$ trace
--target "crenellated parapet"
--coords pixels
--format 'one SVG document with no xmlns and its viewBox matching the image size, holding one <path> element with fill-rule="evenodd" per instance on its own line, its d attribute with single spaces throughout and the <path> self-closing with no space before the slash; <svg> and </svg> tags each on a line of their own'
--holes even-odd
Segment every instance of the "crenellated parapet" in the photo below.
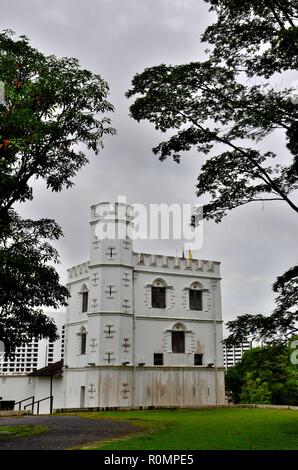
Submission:
<svg viewBox="0 0 298 470">
<path fill-rule="evenodd" d="M 86 261 L 86 262 L 80 264 L 72 267 L 67 270 L 68 276 L 68 283 L 71 282 L 78 280 L 85 277 L 89 276 L 89 269 L 90 261 Z"/>
<path fill-rule="evenodd" d="M 194 259 L 190 259 L 179 257 L 159 255 L 156 254 L 140 253 L 133 252 L 133 262 L 135 270 L 144 270 L 157 271 L 161 270 L 166 273 L 170 271 L 179 273 L 194 275 L 200 275 L 210 277 L 219 277 L 220 273 L 220 262 L 207 260 Z"/>
</svg>

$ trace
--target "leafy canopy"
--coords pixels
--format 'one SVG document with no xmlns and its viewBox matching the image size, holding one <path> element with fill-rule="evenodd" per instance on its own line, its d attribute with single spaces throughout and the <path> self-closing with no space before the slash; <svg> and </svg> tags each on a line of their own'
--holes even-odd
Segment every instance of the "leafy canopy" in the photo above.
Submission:
<svg viewBox="0 0 298 470">
<path fill-rule="evenodd" d="M 276 281 L 273 285 L 273 290 L 278 294 L 275 301 L 276 306 L 273 312 L 269 317 L 261 314 L 256 315 L 246 314 L 240 316 L 235 320 L 226 323 L 230 333 L 229 337 L 224 341 L 227 345 L 238 344 L 250 338 L 259 341 L 263 341 L 269 344 L 287 342 L 290 337 L 298 332 L 298 265 L 286 271 L 283 275 L 278 277 Z"/>
<path fill-rule="evenodd" d="M 113 106 L 107 101 L 108 85 L 100 76 L 80 68 L 78 60 L 73 58 L 65 58 L 59 59 L 54 56 L 47 56 L 30 46 L 26 36 L 14 41 L 12 32 L 7 31 L 0 34 L 0 76 L 5 85 L 5 102 L 0 108 L 0 205 L 2 214 L 6 211 L 17 201 L 24 201 L 32 198 L 32 188 L 29 181 L 32 177 L 44 179 L 51 190 L 58 191 L 73 184 L 72 179 L 78 170 L 88 162 L 87 157 L 77 144 L 83 144 L 97 153 L 102 146 L 104 136 L 115 132 L 106 113 L 113 110 Z"/>
<path fill-rule="evenodd" d="M 210 202 L 204 206 L 204 215 L 206 219 L 214 219 L 217 223 L 233 208 L 255 201 L 279 200 L 285 202 L 298 214 L 298 207 L 289 197 L 298 187 L 298 159 L 297 126 L 298 106 L 293 99 L 292 89 L 276 90 L 265 84 L 246 86 L 237 80 L 237 74 L 234 70 L 217 64 L 213 58 L 205 62 L 173 66 L 162 65 L 148 69 L 134 77 L 131 88 L 127 93 L 128 97 L 140 94 L 130 108 L 131 116 L 138 121 L 147 120 L 153 123 L 156 129 L 166 132 L 170 130 L 174 131 L 173 135 L 156 146 L 153 151 L 162 161 L 171 156 L 178 163 L 183 152 L 195 148 L 203 159 L 204 155 L 212 155 L 202 166 L 197 185 L 197 196 L 208 195 Z M 260 151 L 260 142 L 277 129 L 283 131 L 288 151 L 292 153 L 287 165 L 276 162 L 277 154 L 272 150 Z M 214 156 L 218 148 L 225 150 Z"/>
<path fill-rule="evenodd" d="M 245 352 L 241 360 L 233 367 L 228 369 L 226 373 L 226 389 L 229 399 L 235 403 L 258 403 L 282 405 L 298 405 L 298 376 L 297 365 L 292 364 L 290 359 L 292 354 L 291 343 L 281 345 L 275 345 L 264 347 L 258 347 Z"/>
<path fill-rule="evenodd" d="M 206 219 L 220 222 L 229 211 L 241 206 L 257 202 L 280 201 L 287 204 L 297 215 L 298 163 L 298 94 L 289 81 L 298 64 L 298 2 L 294 0 L 205 0 L 218 19 L 207 28 L 202 37 L 209 45 L 207 61 L 172 66 L 163 64 L 148 68 L 133 78 L 131 87 L 126 96 L 136 98 L 130 109 L 131 116 L 138 121 L 147 120 L 163 133 L 167 133 L 167 138 L 153 148 L 153 152 L 161 161 L 171 156 L 178 164 L 184 152 L 196 149 L 203 165 L 197 180 L 197 195 L 206 197 L 203 214 Z M 280 277 L 274 287 L 278 294 L 276 309 L 271 317 L 244 315 L 227 324 L 232 333 L 227 342 L 236 342 L 246 339 L 246 335 L 255 335 L 267 341 L 283 341 L 296 330 L 295 325 L 298 320 L 297 305 L 297 268 L 293 267 Z M 268 146 L 270 136 L 276 131 L 285 148 L 280 152 Z M 281 87 L 281 83 L 289 82 L 289 86 Z"/>
<path fill-rule="evenodd" d="M 211 5 L 210 10 L 217 14 L 217 21 L 212 25 L 208 27 L 203 35 L 202 40 L 214 46 L 212 53 L 213 57 L 219 61 L 225 61 L 228 67 L 235 68 L 240 71 L 244 70 L 247 75 L 251 77 L 255 75 L 270 77 L 275 73 L 290 70 L 298 70 L 298 32 L 297 28 L 298 12 L 297 0 L 204 0 Z"/>
<path fill-rule="evenodd" d="M 56 337 L 56 326 L 43 312 L 44 307 L 57 309 L 67 304 L 68 290 L 61 285 L 54 266 L 58 261 L 58 255 L 50 242 L 58 239 L 62 234 L 61 229 L 54 220 L 42 219 L 37 221 L 21 219 L 13 207 L 17 203 L 33 199 L 32 182 L 41 177 L 51 191 L 59 191 L 72 185 L 74 176 L 88 161 L 85 150 L 92 149 L 96 155 L 103 145 L 104 136 L 116 133 L 112 127 L 109 115 L 114 108 L 107 99 L 109 90 L 108 85 L 100 76 L 80 67 L 78 60 L 73 58 L 57 58 L 53 55 L 46 56 L 31 46 L 25 36 L 15 39 L 13 32 L 7 30 L 0 33 L 0 80 L 4 82 L 5 102 L 0 105 L 0 340 L 4 341 L 6 354 L 13 354 L 15 347 L 27 342 L 33 337 L 47 337 L 53 341 Z"/>
<path fill-rule="evenodd" d="M 62 233 L 60 227 L 51 219 L 42 219 L 37 221 L 23 220 L 15 213 L 10 215 L 11 219 L 6 235 L 1 237 L 0 244 L 0 337 L 4 344 L 6 356 L 12 354 L 17 346 L 19 346 L 32 338 L 48 337 L 52 340 L 57 339 L 56 329 L 55 325 L 49 317 L 43 314 L 43 308 L 57 309 L 67 305 L 66 301 L 69 295 L 68 290 L 59 283 L 59 277 L 53 265 L 58 262 L 58 254 L 49 241 L 58 239 Z"/>
</svg>

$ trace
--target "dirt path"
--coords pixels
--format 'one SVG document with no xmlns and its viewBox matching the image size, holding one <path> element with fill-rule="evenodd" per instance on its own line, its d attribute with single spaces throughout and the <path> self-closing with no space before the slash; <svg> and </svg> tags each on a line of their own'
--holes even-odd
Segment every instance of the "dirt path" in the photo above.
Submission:
<svg viewBox="0 0 298 470">
<path fill-rule="evenodd" d="M 136 428 L 126 423 L 112 420 L 100 420 L 86 419 L 75 416 L 27 416 L 19 418 L 12 417 L 10 418 L 0 418 L 0 426 L 27 425 L 44 425 L 48 427 L 48 432 L 38 435 L 26 437 L 20 437 L 8 439 L 4 439 L 0 437 L 0 450 L 60 450 L 84 444 L 90 442 L 104 440 L 131 433 L 136 431 Z"/>
</svg>

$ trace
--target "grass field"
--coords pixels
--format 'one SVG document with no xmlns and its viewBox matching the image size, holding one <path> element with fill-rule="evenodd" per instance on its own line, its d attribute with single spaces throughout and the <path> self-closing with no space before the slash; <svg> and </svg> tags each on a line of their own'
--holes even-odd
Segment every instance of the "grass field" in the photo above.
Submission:
<svg viewBox="0 0 298 470">
<path fill-rule="evenodd" d="M 81 417 L 124 420 L 141 427 L 140 432 L 134 436 L 90 446 L 84 446 L 83 449 L 128 450 L 229 450 L 233 449 L 252 450 L 298 450 L 298 412 L 289 410 L 255 409 L 240 409 L 215 409 L 199 411 L 191 410 L 122 411 L 106 412 L 80 413 Z"/>
<path fill-rule="evenodd" d="M 5 439 L 21 437 L 27 437 L 39 434 L 46 432 L 48 428 L 46 426 L 38 425 L 18 425 L 16 426 L 0 426 L 0 439 Z"/>
</svg>

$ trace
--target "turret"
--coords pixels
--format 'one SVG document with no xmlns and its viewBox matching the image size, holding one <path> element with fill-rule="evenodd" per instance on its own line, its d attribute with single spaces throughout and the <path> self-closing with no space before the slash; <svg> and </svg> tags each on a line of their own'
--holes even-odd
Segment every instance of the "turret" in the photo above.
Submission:
<svg viewBox="0 0 298 470">
<path fill-rule="evenodd" d="M 133 287 L 132 241 L 130 237 L 133 229 L 133 211 L 132 207 L 123 203 L 101 203 L 91 207 L 91 226 L 90 273 L 89 307 L 88 322 L 89 353 L 88 362 L 92 364 L 120 364 L 124 362 L 131 363 L 132 359 L 131 351 L 132 337 Z"/>
</svg>

